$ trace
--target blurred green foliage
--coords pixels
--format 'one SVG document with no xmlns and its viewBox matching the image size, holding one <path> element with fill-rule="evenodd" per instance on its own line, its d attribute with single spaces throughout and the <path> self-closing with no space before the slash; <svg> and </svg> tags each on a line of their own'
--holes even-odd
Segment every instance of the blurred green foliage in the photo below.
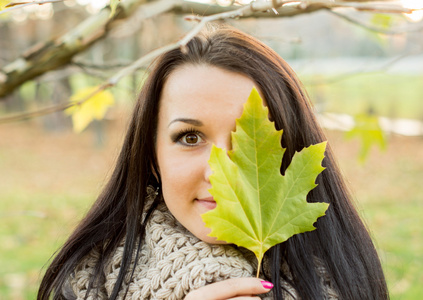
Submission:
<svg viewBox="0 0 423 300">
<path fill-rule="evenodd" d="M 344 79 L 340 78 L 340 75 L 311 77 L 305 75 L 301 78 L 310 94 L 312 100 L 322 108 L 324 112 L 344 113 L 355 115 L 361 114 L 371 109 L 375 115 L 393 118 L 400 118 L 423 119 L 423 108 L 422 104 L 423 94 L 423 75 L 392 75 L 385 73 L 364 73 L 354 75 Z"/>
</svg>

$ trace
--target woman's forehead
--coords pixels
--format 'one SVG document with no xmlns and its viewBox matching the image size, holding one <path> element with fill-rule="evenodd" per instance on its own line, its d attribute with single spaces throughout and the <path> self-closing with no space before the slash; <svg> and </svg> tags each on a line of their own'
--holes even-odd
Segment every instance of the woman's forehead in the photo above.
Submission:
<svg viewBox="0 0 423 300">
<path fill-rule="evenodd" d="M 230 107 L 238 102 L 240 98 L 245 103 L 255 83 L 255 82 L 245 75 L 225 70 L 217 67 L 206 65 L 185 65 L 174 70 L 167 79 L 164 85 L 161 97 L 161 108 L 170 107 L 173 109 L 189 109 L 211 108 L 216 105 L 222 105 Z"/>
</svg>

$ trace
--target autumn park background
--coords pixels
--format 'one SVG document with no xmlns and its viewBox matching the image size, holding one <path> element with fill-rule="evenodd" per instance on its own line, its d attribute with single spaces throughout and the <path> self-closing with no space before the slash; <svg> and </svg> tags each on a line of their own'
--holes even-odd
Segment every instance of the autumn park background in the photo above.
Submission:
<svg viewBox="0 0 423 300">
<path fill-rule="evenodd" d="M 51 256 L 63 242 L 93 202 L 105 183 L 119 151 L 132 107 L 147 71 L 148 59 L 131 69 L 135 61 L 162 47 L 181 40 L 195 30 L 199 23 L 183 19 L 188 15 L 211 15 L 236 9 L 249 3 L 219 0 L 207 2 L 122 0 L 112 16 L 107 1 L 46 1 L 51 3 L 20 7 L 9 5 L 11 1 L 0 0 L 0 277 L 0 299 L 34 299 L 39 281 Z M 423 8 L 421 1 L 408 0 L 389 2 L 383 6 L 374 1 L 338 1 L 304 1 L 307 5 L 291 3 L 265 13 L 254 11 L 243 19 L 228 16 L 221 20 L 257 37 L 269 45 L 291 64 L 305 85 L 356 200 L 357 207 L 369 228 L 381 257 L 392 299 L 423 299 L 423 188 L 423 10 L 407 15 L 400 10 L 406 8 Z M 94 103 L 91 109 L 97 112 L 78 121 L 72 111 L 85 104 Z M 95 100 L 87 99 L 89 93 L 109 82 L 111 78 L 118 78 L 111 87 L 97 94 Z M 92 20 L 90 29 L 78 30 L 85 20 Z M 23 74 L 32 74 L 36 68 L 43 69 L 32 77 L 22 80 Z M 70 106 L 71 101 L 81 101 L 80 105 Z M 66 49 L 70 44 L 73 50 Z"/>
</svg>

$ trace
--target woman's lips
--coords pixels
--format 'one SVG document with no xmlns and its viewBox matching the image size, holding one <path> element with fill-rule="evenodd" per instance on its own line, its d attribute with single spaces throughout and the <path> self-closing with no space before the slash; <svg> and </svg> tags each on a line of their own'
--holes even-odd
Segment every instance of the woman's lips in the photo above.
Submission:
<svg viewBox="0 0 423 300">
<path fill-rule="evenodd" d="M 206 198 L 196 199 L 197 202 L 201 205 L 205 207 L 210 210 L 215 208 L 216 207 L 216 203 L 213 198 L 214 197 L 208 197 Z"/>
</svg>

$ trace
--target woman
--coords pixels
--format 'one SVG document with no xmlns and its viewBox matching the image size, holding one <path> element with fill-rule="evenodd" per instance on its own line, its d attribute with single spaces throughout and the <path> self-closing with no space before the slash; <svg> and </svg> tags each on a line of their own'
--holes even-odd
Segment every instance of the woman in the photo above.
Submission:
<svg viewBox="0 0 423 300">
<path fill-rule="evenodd" d="M 89 212 L 59 252 L 45 274 L 37 299 L 47 299 L 53 293 L 55 299 L 144 299 L 253 299 L 259 295 L 275 299 L 389 299 L 388 293 L 380 262 L 370 237 L 353 206 L 329 147 L 323 163 L 326 168 L 317 178 L 318 186 L 308 194 L 308 202 L 330 202 L 326 216 L 318 219 L 315 231 L 297 235 L 271 249 L 266 253 L 261 274 L 264 279 L 251 278 L 255 264 L 254 259 L 248 251 L 231 245 L 218 245 L 215 239 L 207 236 L 208 230 L 201 221 L 200 214 L 214 207 L 215 203 L 208 192 L 210 170 L 207 163 L 212 143 L 227 149 L 231 148 L 230 133 L 253 86 L 260 91 L 277 129 L 284 129 L 282 144 L 286 149 L 281 168 L 282 175 L 296 151 L 325 140 L 303 87 L 290 67 L 271 49 L 253 38 L 231 28 L 219 28 L 195 37 L 183 52 L 179 49 L 168 52 L 157 60 L 140 94 L 117 164 L 109 182 Z"/>
</svg>

